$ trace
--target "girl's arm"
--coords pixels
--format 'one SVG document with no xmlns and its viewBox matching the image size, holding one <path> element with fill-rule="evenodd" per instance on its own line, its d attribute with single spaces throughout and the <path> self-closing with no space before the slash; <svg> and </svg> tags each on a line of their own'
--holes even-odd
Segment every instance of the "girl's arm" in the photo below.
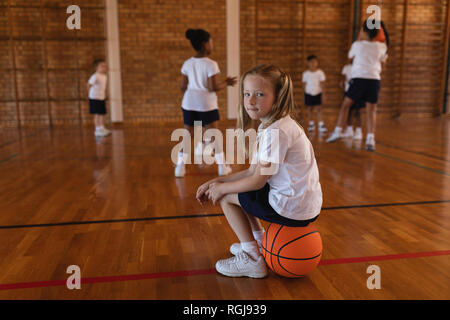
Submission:
<svg viewBox="0 0 450 320">
<path fill-rule="evenodd" d="M 87 85 L 87 89 L 89 93 L 91 87 L 96 83 L 97 83 L 97 79 L 96 77 L 94 78 L 92 77 L 88 80 Z M 93 78 L 94 80 L 94 84 L 92 84 L 90 83 Z"/>
<path fill-rule="evenodd" d="M 215 92 L 219 91 L 227 87 L 228 86 L 233 86 L 237 83 L 237 78 L 235 77 L 227 77 L 224 81 L 220 81 L 218 74 L 217 74 L 208 78 L 208 83 L 210 91 Z"/>
<path fill-rule="evenodd" d="M 180 88 L 183 93 L 187 90 L 188 84 L 188 77 L 186 75 L 182 75 L 180 84 Z"/>
<path fill-rule="evenodd" d="M 238 180 L 225 182 L 216 182 L 211 184 L 205 194 L 215 205 L 224 195 L 232 193 L 238 193 L 257 190 L 263 188 L 267 181 L 271 176 L 261 171 L 264 169 L 268 170 L 270 166 L 275 164 L 267 163 L 258 163 L 255 168 L 253 173 Z"/>
<path fill-rule="evenodd" d="M 199 202 L 202 203 L 204 199 L 203 198 L 205 193 L 208 189 L 211 184 L 216 183 L 223 183 L 236 181 L 247 177 L 253 174 L 253 173 L 255 169 L 255 165 L 251 165 L 248 169 L 237 172 L 226 176 L 214 178 L 214 179 L 208 181 L 200 186 L 197 191 L 196 197 Z"/>
</svg>

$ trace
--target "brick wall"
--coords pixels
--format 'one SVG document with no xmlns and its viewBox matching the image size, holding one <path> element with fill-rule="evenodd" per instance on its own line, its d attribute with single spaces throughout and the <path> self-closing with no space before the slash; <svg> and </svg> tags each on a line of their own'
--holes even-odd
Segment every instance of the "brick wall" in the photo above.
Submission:
<svg viewBox="0 0 450 320">
<path fill-rule="evenodd" d="M 35 126 L 66 125 L 72 126 L 91 122 L 93 118 L 88 115 L 86 84 L 88 78 L 93 72 L 92 61 L 98 57 L 105 57 L 104 16 L 103 0 L 76 0 L 81 9 L 81 30 L 68 30 L 66 26 L 67 13 L 66 8 L 74 2 L 69 0 L 44 0 L 38 1 L 0 0 L 0 7 L 0 71 L 2 75 L 0 82 L 0 127 Z"/>
<path fill-rule="evenodd" d="M 404 13 L 404 0 L 384 1 L 382 7 L 382 18 L 386 23 L 391 39 L 391 46 L 389 50 L 389 57 L 386 69 L 382 74 L 382 78 L 379 107 L 379 112 L 402 117 L 433 116 L 442 113 L 442 105 L 440 105 L 440 89 L 442 78 L 442 66 L 446 58 L 444 56 L 445 18 L 448 1 L 428 0 L 408 0 L 406 25 L 403 29 Z M 377 5 L 378 1 L 365 1 L 361 2 L 365 8 L 372 3 Z M 405 35 L 405 43 L 402 65 L 402 39 Z"/>
<path fill-rule="evenodd" d="M 185 37 L 185 31 L 189 28 L 201 28 L 207 30 L 213 39 L 214 49 L 210 58 L 218 62 L 222 79 L 226 74 L 226 4 L 225 0 L 200 1 L 196 0 L 128 0 L 119 2 L 119 18 L 124 114 L 124 121 L 128 123 L 135 123 L 151 121 L 164 121 L 171 120 L 182 121 L 181 104 L 183 95 L 179 88 L 181 73 L 181 67 L 184 61 L 195 54 L 189 41 Z M 226 118 L 226 90 L 218 92 L 219 111 L 222 118 Z"/>
<path fill-rule="evenodd" d="M 450 115 L 450 66 L 448 67 L 447 80 L 447 88 L 446 105 L 446 114 L 449 115 Z M 450 61 L 449 62 L 450 64 Z"/>
<path fill-rule="evenodd" d="M 0 127 L 35 126 L 91 124 L 88 108 L 86 85 L 88 77 L 93 73 L 92 62 L 94 58 L 105 57 L 104 20 L 104 0 L 76 0 L 82 11 L 82 30 L 76 31 L 66 29 L 66 7 L 74 2 L 67 0 L 0 0 Z M 212 34 L 215 47 L 211 58 L 218 62 L 224 76 L 226 72 L 226 0 L 119 0 L 119 15 L 124 113 L 125 124 L 153 121 L 182 121 L 180 109 L 182 94 L 179 89 L 180 71 L 182 63 L 195 53 L 184 35 L 186 28 L 204 28 Z M 296 102 L 299 106 L 303 106 L 303 89 L 301 75 L 305 68 L 305 56 L 312 53 L 319 55 L 321 68 L 326 72 L 328 97 L 324 112 L 335 115 L 343 96 L 338 84 L 348 49 L 351 8 L 351 0 L 308 0 L 305 8 L 303 0 L 240 0 L 241 72 L 259 63 L 268 62 L 277 64 L 291 74 L 294 80 Z M 439 112 L 438 97 L 443 57 L 443 34 L 447 0 L 409 0 L 407 32 L 403 70 L 401 74 L 402 25 L 404 0 L 390 0 L 383 3 L 382 14 L 391 35 L 391 45 L 387 67 L 382 76 L 382 87 L 380 95 L 379 113 L 388 116 L 431 115 Z M 219 92 L 219 106 L 222 119 L 226 118 L 226 90 Z M 359 0 L 360 9 L 380 1 Z M 307 16 L 303 22 L 303 9 Z M 403 75 L 403 88 L 399 86 Z"/>
<path fill-rule="evenodd" d="M 240 3 L 240 59 L 241 59 L 240 64 L 241 73 L 243 73 L 257 64 L 256 50 L 257 46 L 256 40 L 257 32 L 256 33 L 257 26 L 256 11 L 257 13 L 256 6 L 258 0 L 241 0 Z"/>
<path fill-rule="evenodd" d="M 303 110 L 303 85 L 301 81 L 303 72 L 306 68 L 306 57 L 311 54 L 315 54 L 319 57 L 320 67 L 326 74 L 327 100 L 325 104 L 326 112 L 337 112 L 333 110 L 341 103 L 343 94 L 339 87 L 340 73 L 346 62 L 346 55 L 349 43 L 348 34 L 351 24 L 350 20 L 351 8 L 349 0 L 321 1 L 308 1 L 305 7 L 305 1 L 275 0 L 241 0 L 241 68 L 243 72 L 253 66 L 262 63 L 274 63 L 290 74 L 293 80 L 296 104 Z"/>
</svg>

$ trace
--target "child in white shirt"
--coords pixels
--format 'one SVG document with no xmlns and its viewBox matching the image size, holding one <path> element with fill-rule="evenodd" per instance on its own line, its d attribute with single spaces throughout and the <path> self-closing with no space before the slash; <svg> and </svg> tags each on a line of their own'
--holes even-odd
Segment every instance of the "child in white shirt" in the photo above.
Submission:
<svg viewBox="0 0 450 320">
<path fill-rule="evenodd" d="M 209 33 L 202 29 L 188 29 L 185 34 L 186 38 L 190 40 L 192 46 L 197 54 L 185 61 L 181 69 L 182 76 L 180 88 L 184 94 L 182 102 L 182 109 L 185 129 L 189 130 L 192 138 L 194 130 L 194 122 L 200 120 L 205 129 L 216 128 L 219 117 L 217 96 L 216 92 L 220 91 L 228 86 L 234 86 L 237 81 L 235 77 L 228 77 L 224 80 L 219 80 L 219 75 L 220 71 L 217 62 L 207 57 L 212 53 L 213 47 L 213 41 Z M 225 156 L 223 150 L 219 150 L 216 144 L 215 155 L 215 159 L 218 166 L 218 175 L 220 176 L 229 174 L 232 170 L 225 162 Z M 186 170 L 185 168 L 186 158 L 191 156 L 183 150 L 179 152 L 177 163 L 175 169 L 175 177 L 184 177 Z M 203 152 L 203 142 L 200 140 L 194 151 L 197 156 L 202 156 Z M 207 143 L 212 143 L 212 141 L 207 141 Z"/>
<path fill-rule="evenodd" d="M 305 84 L 304 91 L 304 101 L 305 105 L 308 109 L 309 117 L 309 124 L 308 131 L 314 131 L 315 127 L 313 116 L 313 108 L 317 109 L 317 114 L 319 129 L 318 127 L 320 133 L 327 132 L 327 130 L 322 120 L 321 111 L 322 100 L 324 93 L 324 82 L 326 79 L 324 72 L 318 68 L 319 64 L 317 56 L 311 55 L 307 57 L 308 66 L 308 70 L 304 71 L 302 76 L 302 80 Z"/>
<path fill-rule="evenodd" d="M 349 114 L 347 120 L 347 126 L 345 131 L 342 136 L 344 138 L 352 138 L 355 140 L 362 140 L 361 115 L 361 109 L 365 107 L 365 101 L 357 101 L 351 106 L 349 110 Z M 353 65 L 350 63 L 344 66 L 341 73 L 343 75 L 343 79 L 340 82 L 340 86 L 342 90 L 343 88 L 345 93 L 347 92 L 350 86 L 350 82 L 352 78 L 351 70 Z M 355 124 L 356 128 L 357 129 L 353 130 L 352 119 L 353 117 L 355 120 Z"/>
<path fill-rule="evenodd" d="M 96 137 L 101 137 L 109 135 L 111 132 L 104 127 L 105 119 L 105 114 L 107 113 L 105 99 L 106 101 L 106 96 L 107 76 L 106 74 L 107 70 L 105 60 L 99 59 L 94 61 L 94 67 L 96 71 L 88 80 L 87 88 L 89 93 L 89 104 L 90 114 L 94 114 L 94 121 L 96 129 L 94 133 Z"/>
<path fill-rule="evenodd" d="M 386 61 L 387 57 L 387 51 L 388 35 L 383 23 L 380 22 L 381 27 L 378 29 L 368 25 L 368 20 L 365 20 L 358 36 L 358 40 L 353 43 L 349 53 L 348 58 L 353 59 L 352 68 L 352 80 L 341 107 L 337 124 L 334 131 L 327 140 L 327 142 L 333 142 L 342 138 L 342 128 L 348 115 L 349 109 L 354 102 L 362 100 L 366 101 L 367 111 L 367 127 L 366 150 L 371 151 L 375 151 L 376 111 L 380 86 L 380 75 L 383 65 Z M 377 38 L 380 32 L 382 28 L 386 43 L 378 41 Z"/>
<path fill-rule="evenodd" d="M 256 278 L 263 278 L 269 273 L 260 249 L 264 230 L 259 219 L 278 224 L 295 227 L 304 227 L 318 218 L 322 203 L 322 192 L 319 180 L 319 173 L 313 148 L 302 127 L 290 116 L 295 109 L 292 80 L 289 76 L 274 65 L 259 65 L 248 71 L 242 76 L 238 122 L 238 127 L 243 130 L 247 129 L 251 120 L 261 121 L 258 131 L 257 146 L 249 168 L 225 177 L 221 177 L 208 181 L 198 188 L 196 196 L 200 204 L 210 199 L 214 204 L 219 203 L 231 227 L 239 239 L 240 243 L 235 243 L 229 248 L 234 257 L 217 261 L 216 269 L 219 273 L 232 277 L 246 276 Z"/>
</svg>

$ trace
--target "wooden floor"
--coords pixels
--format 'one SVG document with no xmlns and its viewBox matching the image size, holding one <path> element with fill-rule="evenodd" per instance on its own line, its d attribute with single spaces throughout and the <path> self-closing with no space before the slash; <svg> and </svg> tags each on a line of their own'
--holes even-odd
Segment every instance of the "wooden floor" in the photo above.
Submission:
<svg viewBox="0 0 450 320">
<path fill-rule="evenodd" d="M 186 178 L 174 179 L 170 153 L 171 149 L 170 134 L 175 127 L 127 127 L 115 129 L 110 137 L 96 141 L 91 130 L 75 128 L 0 130 L 0 299 L 367 299 L 450 299 L 450 120 L 446 119 L 386 120 L 379 123 L 377 137 L 377 151 L 371 154 L 349 140 L 325 145 L 325 137 L 311 136 L 316 154 L 324 197 L 323 210 L 316 224 L 321 234 L 324 246 L 322 264 L 308 276 L 300 279 L 284 279 L 272 273 L 265 279 L 233 279 L 216 274 L 213 268 L 217 259 L 227 257 L 229 245 L 236 240 L 219 207 L 211 205 L 199 206 L 194 197 L 198 185 L 216 175 L 216 166 L 188 166 Z M 68 290 L 65 285 L 68 265 L 79 265 L 83 281 L 81 290 Z M 381 270 L 381 290 L 369 290 L 365 284 L 369 275 L 365 272 L 369 265 L 378 265 Z M 233 165 L 234 171 L 244 167 Z"/>
</svg>

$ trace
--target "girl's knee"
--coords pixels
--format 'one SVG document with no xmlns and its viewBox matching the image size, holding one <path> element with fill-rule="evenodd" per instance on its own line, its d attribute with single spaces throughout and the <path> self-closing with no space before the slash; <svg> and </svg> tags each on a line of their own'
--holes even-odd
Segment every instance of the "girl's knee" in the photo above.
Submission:
<svg viewBox="0 0 450 320">
<path fill-rule="evenodd" d="M 221 206 L 225 205 L 230 203 L 230 199 L 229 194 L 228 194 L 224 196 L 219 200 L 221 201 L 219 201 Z"/>
<path fill-rule="evenodd" d="M 221 206 L 230 204 L 239 205 L 238 195 L 236 194 L 228 194 L 221 198 L 221 199 L 219 202 Z"/>
</svg>

